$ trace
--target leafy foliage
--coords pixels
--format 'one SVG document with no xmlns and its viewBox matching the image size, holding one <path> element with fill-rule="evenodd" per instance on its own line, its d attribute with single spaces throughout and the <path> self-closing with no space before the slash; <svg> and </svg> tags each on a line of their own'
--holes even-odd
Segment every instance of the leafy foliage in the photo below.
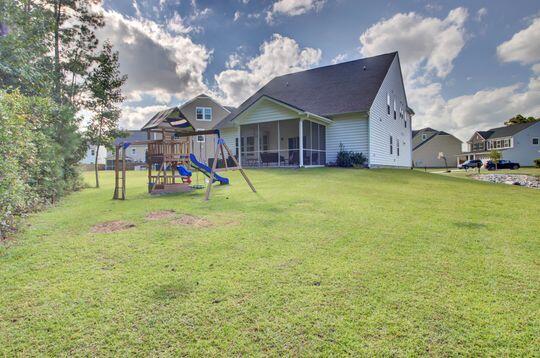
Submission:
<svg viewBox="0 0 540 358">
<path fill-rule="evenodd" d="M 340 143 L 340 149 L 337 155 L 336 164 L 339 167 L 360 167 L 364 166 L 368 159 L 360 152 L 347 151 L 342 143 Z"/>
<path fill-rule="evenodd" d="M 517 115 L 511 118 L 503 124 L 507 125 L 505 126 L 510 126 L 515 124 L 526 123 L 534 122 L 540 120 L 540 118 L 536 118 L 531 116 L 527 117 L 522 116 L 524 115 L 518 114 Z"/>
<path fill-rule="evenodd" d="M 534 160 L 535 166 L 538 168 L 540 168 L 540 158 L 538 158 Z"/>
</svg>

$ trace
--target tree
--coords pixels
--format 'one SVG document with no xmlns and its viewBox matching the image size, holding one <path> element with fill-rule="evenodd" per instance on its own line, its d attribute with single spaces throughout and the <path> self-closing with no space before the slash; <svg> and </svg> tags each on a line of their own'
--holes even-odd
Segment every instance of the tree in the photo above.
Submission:
<svg viewBox="0 0 540 358">
<path fill-rule="evenodd" d="M 505 126 L 510 126 L 515 124 L 524 123 L 528 123 L 540 120 L 540 118 L 535 118 L 531 116 L 527 117 L 527 118 L 520 114 L 517 114 L 517 115 L 511 118 L 503 124 L 507 125 Z"/>
<path fill-rule="evenodd" d="M 109 42 L 105 42 L 102 50 L 96 58 L 97 65 L 89 75 L 87 84 L 90 94 L 90 98 L 87 103 L 88 108 L 92 109 L 94 113 L 88 126 L 86 134 L 89 144 L 96 145 L 95 160 L 95 172 L 96 188 L 99 188 L 98 161 L 99 151 L 102 146 L 111 148 L 116 137 L 123 134 L 118 128 L 119 119 L 121 112 L 118 106 L 124 99 L 122 95 L 121 88 L 127 79 L 127 75 L 121 75 L 119 70 L 118 53 L 113 51 L 112 46 Z"/>
<path fill-rule="evenodd" d="M 502 158 L 502 154 L 501 152 L 496 150 L 492 150 L 489 154 L 489 158 L 494 162 L 496 170 L 497 168 L 498 170 L 498 163 Z"/>
</svg>

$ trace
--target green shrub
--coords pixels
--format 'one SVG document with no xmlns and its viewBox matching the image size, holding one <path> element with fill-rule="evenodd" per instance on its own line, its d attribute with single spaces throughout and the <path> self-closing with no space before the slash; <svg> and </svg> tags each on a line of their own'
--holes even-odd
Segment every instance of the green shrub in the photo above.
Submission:
<svg viewBox="0 0 540 358">
<path fill-rule="evenodd" d="M 540 168 L 540 158 L 538 158 L 534 160 L 535 166 L 538 168 Z"/>
<path fill-rule="evenodd" d="M 343 144 L 340 142 L 340 149 L 337 155 L 336 162 L 337 167 L 355 167 L 359 168 L 364 166 L 367 160 L 367 159 L 362 153 L 350 151 L 346 151 Z"/>
<path fill-rule="evenodd" d="M 42 205 L 54 202 L 67 192 L 77 189 L 80 185 L 81 181 L 76 165 L 80 158 L 79 145 L 76 138 L 80 137 L 74 128 L 63 128 L 66 132 L 64 138 L 58 138 L 58 119 L 61 114 L 49 98 L 23 96 L 18 92 L 8 93 L 0 91 L 0 237 L 4 237 L 16 228 L 17 217 L 38 208 Z M 69 116 L 69 112 L 64 115 Z"/>
</svg>

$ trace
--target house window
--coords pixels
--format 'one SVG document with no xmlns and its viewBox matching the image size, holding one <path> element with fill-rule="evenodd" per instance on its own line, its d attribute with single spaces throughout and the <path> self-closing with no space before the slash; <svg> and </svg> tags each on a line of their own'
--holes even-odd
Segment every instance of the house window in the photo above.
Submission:
<svg viewBox="0 0 540 358">
<path fill-rule="evenodd" d="M 423 141 L 426 140 L 427 136 L 427 134 L 423 133 L 422 135 L 422 139 Z"/>
<path fill-rule="evenodd" d="M 202 121 L 211 121 L 212 119 L 212 108 L 208 107 L 196 107 L 196 119 Z"/>
<path fill-rule="evenodd" d="M 235 155 L 238 159 L 239 155 L 239 139 L 237 136 L 235 139 Z"/>
<path fill-rule="evenodd" d="M 400 145 L 399 138 L 396 142 L 396 148 L 397 156 L 401 155 L 400 154 Z"/>
<path fill-rule="evenodd" d="M 91 155 L 94 156 L 95 156 L 95 151 L 93 148 L 91 151 Z"/>
<path fill-rule="evenodd" d="M 205 136 L 203 135 L 198 135 L 196 139 L 198 143 L 202 143 L 205 142 Z"/>
<path fill-rule="evenodd" d="M 534 145 L 538 145 L 539 143 L 539 138 L 532 138 L 532 144 Z"/>
<path fill-rule="evenodd" d="M 390 95 L 388 92 L 387 97 L 387 114 L 389 114 L 390 116 L 391 111 L 390 104 L 391 98 L 390 100 Z"/>
<path fill-rule="evenodd" d="M 255 137 L 251 136 L 246 138 L 246 151 L 249 152 L 254 152 L 255 150 Z"/>
<path fill-rule="evenodd" d="M 404 119 L 404 127 L 407 128 L 407 121 L 408 120 Z"/>
<path fill-rule="evenodd" d="M 393 115 L 394 119 L 397 119 L 397 112 L 396 108 L 397 109 L 396 101 L 394 98 L 393 107 Z"/>
<path fill-rule="evenodd" d="M 390 136 L 390 154 L 393 154 L 393 138 L 394 137 Z"/>
</svg>

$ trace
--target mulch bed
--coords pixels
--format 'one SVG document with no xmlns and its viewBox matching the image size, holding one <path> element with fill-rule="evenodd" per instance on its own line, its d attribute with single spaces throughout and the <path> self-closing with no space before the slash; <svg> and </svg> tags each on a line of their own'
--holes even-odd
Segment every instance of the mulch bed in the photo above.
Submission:
<svg viewBox="0 0 540 358">
<path fill-rule="evenodd" d="M 175 211 L 173 210 L 160 210 L 162 211 L 158 211 L 150 212 L 146 217 L 147 219 L 152 220 L 170 219 L 175 217 Z"/>
<path fill-rule="evenodd" d="M 123 221 L 107 221 L 109 222 L 104 222 L 97 224 L 96 225 L 92 227 L 91 232 L 96 233 L 111 233 L 126 230 L 130 228 L 135 227 L 135 224 L 129 222 Z"/>
<path fill-rule="evenodd" d="M 178 219 L 172 221 L 173 224 L 188 226 L 199 227 L 199 228 L 204 227 L 210 227 L 214 224 L 208 220 L 204 218 L 195 216 L 193 215 L 183 214 L 185 215 L 181 215 Z"/>
</svg>

